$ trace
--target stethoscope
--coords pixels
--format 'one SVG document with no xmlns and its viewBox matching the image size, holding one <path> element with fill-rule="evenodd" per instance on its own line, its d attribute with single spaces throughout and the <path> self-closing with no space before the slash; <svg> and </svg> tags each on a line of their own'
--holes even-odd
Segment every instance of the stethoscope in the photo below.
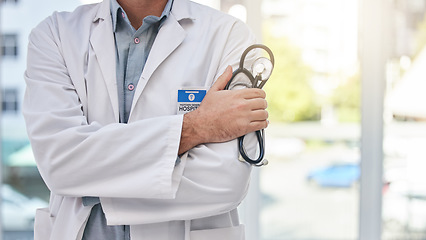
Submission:
<svg viewBox="0 0 426 240">
<path fill-rule="evenodd" d="M 243 53 L 241 57 L 238 69 L 234 71 L 232 76 L 226 85 L 225 89 L 232 89 L 238 86 L 246 87 L 251 88 L 257 88 L 261 89 L 265 84 L 271 75 L 274 67 L 274 57 L 272 52 L 269 48 L 264 45 L 260 44 L 255 44 L 248 47 Z M 252 159 L 248 156 L 244 147 L 244 135 L 238 138 L 238 144 L 240 155 L 240 161 L 245 161 L 254 166 L 261 167 L 259 166 L 267 165 L 268 161 L 264 158 L 265 150 L 265 146 L 264 129 L 255 132 L 259 145 L 259 155 L 257 159 Z M 247 70 L 244 66 L 245 59 L 248 53 L 253 50 L 258 48 L 265 50 L 269 55 L 269 59 L 264 57 L 260 57 L 254 60 L 250 70 Z"/>
</svg>

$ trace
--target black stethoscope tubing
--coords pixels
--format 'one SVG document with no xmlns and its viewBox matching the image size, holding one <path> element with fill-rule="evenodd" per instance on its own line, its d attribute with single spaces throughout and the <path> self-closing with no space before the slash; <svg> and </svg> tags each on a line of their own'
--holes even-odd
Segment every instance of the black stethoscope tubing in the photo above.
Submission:
<svg viewBox="0 0 426 240">
<path fill-rule="evenodd" d="M 266 51 L 269 55 L 269 59 L 272 64 L 271 74 L 274 64 L 274 57 L 272 52 L 269 48 L 264 45 L 260 44 L 255 44 L 248 47 L 243 53 L 241 57 L 238 69 L 234 71 L 232 76 L 225 87 L 225 89 L 229 89 L 230 86 L 235 77 L 236 76 L 241 73 L 245 74 L 248 77 L 252 84 L 251 87 L 255 87 L 261 89 L 269 78 L 269 76 L 263 80 L 260 75 L 254 77 L 251 72 L 244 68 L 244 62 L 247 55 L 250 51 L 256 48 L 260 48 Z M 261 166 L 267 164 L 267 159 L 264 160 L 265 150 L 265 146 L 264 129 L 255 131 L 259 146 L 259 155 L 257 159 L 251 159 L 247 154 L 244 147 L 244 139 L 245 135 L 238 137 L 238 142 L 239 152 L 242 158 L 248 163 L 255 166 Z M 259 80 L 262 83 L 258 84 Z"/>
</svg>

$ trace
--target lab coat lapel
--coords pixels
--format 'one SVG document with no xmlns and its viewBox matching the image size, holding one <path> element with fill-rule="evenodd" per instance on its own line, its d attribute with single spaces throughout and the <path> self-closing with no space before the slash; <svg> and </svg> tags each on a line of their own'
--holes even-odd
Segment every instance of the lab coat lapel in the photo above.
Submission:
<svg viewBox="0 0 426 240">
<path fill-rule="evenodd" d="M 99 64 L 105 83 L 107 87 L 114 113 L 115 120 L 118 122 L 119 120 L 118 98 L 116 78 L 116 62 L 115 47 L 114 38 L 112 30 L 112 23 L 109 14 L 106 17 L 98 19 L 94 24 L 98 24 L 94 28 L 90 39 L 90 43 L 96 56 L 96 58 Z M 104 3 L 110 1 L 104 1 Z"/>
<path fill-rule="evenodd" d="M 135 106 L 145 87 L 154 72 L 167 57 L 182 43 L 186 36 L 186 32 L 179 23 L 174 15 L 171 13 L 168 18 L 160 29 L 152 47 L 142 74 L 139 80 L 134 97 L 132 107 L 132 111 Z"/>
</svg>

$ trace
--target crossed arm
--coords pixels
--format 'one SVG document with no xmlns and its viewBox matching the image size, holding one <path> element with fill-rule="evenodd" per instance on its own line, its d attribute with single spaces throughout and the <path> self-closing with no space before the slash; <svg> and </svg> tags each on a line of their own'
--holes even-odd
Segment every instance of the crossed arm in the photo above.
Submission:
<svg viewBox="0 0 426 240">
<path fill-rule="evenodd" d="M 265 91 L 256 88 L 250 89 L 243 89 L 230 91 L 228 90 L 223 90 L 232 75 L 232 70 L 229 66 L 208 92 L 198 109 L 192 112 L 185 114 L 183 122 L 180 146 L 179 147 L 179 155 L 194 147 L 202 143 L 225 142 L 241 136 L 267 127 L 268 123 L 267 103 L 265 99 Z"/>
</svg>

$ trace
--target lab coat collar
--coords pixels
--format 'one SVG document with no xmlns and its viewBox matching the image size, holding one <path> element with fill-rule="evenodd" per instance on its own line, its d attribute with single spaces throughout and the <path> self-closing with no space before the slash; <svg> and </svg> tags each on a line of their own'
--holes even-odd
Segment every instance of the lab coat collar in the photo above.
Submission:
<svg viewBox="0 0 426 240">
<path fill-rule="evenodd" d="M 191 13 L 188 0 L 174 0 L 173 7 L 171 12 L 175 17 L 177 21 L 179 21 L 185 19 L 190 19 L 195 20 L 195 16 Z"/>
<path fill-rule="evenodd" d="M 104 20 L 108 18 L 110 18 L 110 0 L 105 0 L 100 3 L 100 5 L 99 10 L 97 12 L 94 19 L 93 18 L 93 22 L 95 22 L 101 19 Z"/>
<path fill-rule="evenodd" d="M 93 21 L 95 26 L 92 31 L 92 33 L 89 40 L 94 52 L 97 56 L 97 60 L 99 63 L 104 80 L 107 87 L 114 113 L 115 119 L 118 123 L 119 119 L 119 108 L 117 91 L 116 74 L 116 61 L 114 36 L 112 30 L 112 22 L 110 12 L 110 0 L 104 0 L 100 5 L 100 6 Z"/>
</svg>

